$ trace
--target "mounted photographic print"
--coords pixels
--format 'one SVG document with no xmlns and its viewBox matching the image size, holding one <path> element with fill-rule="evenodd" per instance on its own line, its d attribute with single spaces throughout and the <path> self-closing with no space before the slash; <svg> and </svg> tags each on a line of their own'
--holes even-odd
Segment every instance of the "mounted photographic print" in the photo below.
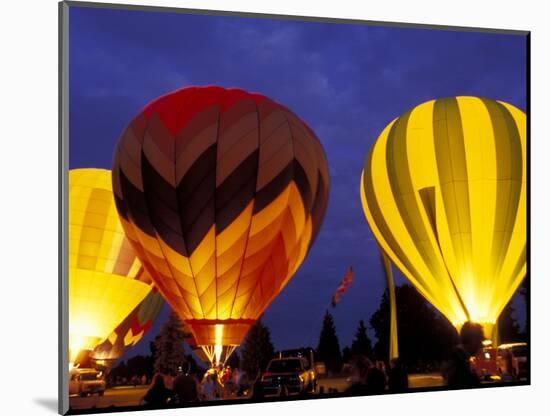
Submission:
<svg viewBox="0 0 550 416">
<path fill-rule="evenodd" d="M 79 414 L 267 402 L 520 385 L 530 384 L 528 179 L 529 32 L 145 7 L 62 2 L 60 6 L 61 47 L 60 176 L 60 414 Z"/>
</svg>

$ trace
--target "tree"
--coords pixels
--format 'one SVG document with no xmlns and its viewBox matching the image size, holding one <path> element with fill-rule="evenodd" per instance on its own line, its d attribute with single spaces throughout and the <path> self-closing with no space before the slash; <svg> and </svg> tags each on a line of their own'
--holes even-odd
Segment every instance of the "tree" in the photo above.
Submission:
<svg viewBox="0 0 550 416">
<path fill-rule="evenodd" d="M 121 380 L 124 378 L 128 378 L 128 371 L 127 366 L 125 361 L 120 361 L 119 364 L 112 368 L 108 375 L 109 379 L 113 381 L 116 381 L 117 379 Z"/>
<path fill-rule="evenodd" d="M 342 349 L 342 362 L 345 363 L 349 363 L 352 357 L 352 353 L 350 347 L 347 346 Z"/>
<path fill-rule="evenodd" d="M 454 346 L 458 341 L 458 334 L 453 325 L 430 304 L 424 299 L 414 287 L 408 284 L 404 284 L 395 288 L 396 295 L 398 338 L 400 358 L 409 366 L 419 365 L 427 362 L 431 363 L 440 362 L 449 356 Z M 378 310 L 371 316 L 370 325 L 374 329 L 377 340 L 374 349 L 374 354 L 377 359 L 388 361 L 389 355 L 389 348 L 390 312 L 387 290 L 383 295 Z"/>
<path fill-rule="evenodd" d="M 498 337 L 500 343 L 506 343 L 522 341 L 525 339 L 524 335 L 521 331 L 518 323 L 514 316 L 515 309 L 514 308 L 511 299 L 501 313 L 498 320 Z"/>
<path fill-rule="evenodd" d="M 240 363 L 240 359 L 239 355 L 237 351 L 234 351 L 228 359 L 226 360 L 225 365 L 230 367 L 233 369 L 239 367 Z"/>
<path fill-rule="evenodd" d="M 244 370 L 250 377 L 254 377 L 259 373 L 265 371 L 267 365 L 274 355 L 274 347 L 272 343 L 269 329 L 259 320 L 258 320 L 251 328 L 240 350 L 241 350 L 240 368 Z"/>
<path fill-rule="evenodd" d="M 332 315 L 327 311 L 324 317 L 323 325 L 320 336 L 317 352 L 319 360 L 324 362 L 328 373 L 332 374 L 337 373 L 341 370 L 342 364 L 342 357 L 334 323 Z"/>
<path fill-rule="evenodd" d="M 188 372 L 190 374 L 200 374 L 204 373 L 205 369 L 203 366 L 198 363 L 197 362 L 194 358 L 192 354 L 185 355 L 186 359 L 186 363 L 183 369 L 184 372 Z"/>
<path fill-rule="evenodd" d="M 168 319 L 161 328 L 159 335 L 155 340 L 154 349 L 155 354 L 154 369 L 156 373 L 175 375 L 179 366 L 183 366 L 186 362 L 184 347 L 184 340 L 187 336 L 183 329 L 183 324 L 172 310 Z"/>
<path fill-rule="evenodd" d="M 137 355 L 127 360 L 127 376 L 130 377 L 136 376 L 140 377 L 144 375 L 149 379 L 152 378 L 154 365 L 153 357 L 149 355 L 147 356 L 141 355 Z"/>
<path fill-rule="evenodd" d="M 524 306 L 526 310 L 529 308 L 530 286 L 530 276 L 526 276 L 523 280 L 521 284 L 519 289 L 519 293 L 523 298 L 524 302 Z M 527 318 L 529 314 L 525 314 L 524 327 L 523 325 L 522 339 L 527 341 L 529 337 L 529 323 Z"/>
<path fill-rule="evenodd" d="M 351 353 L 353 356 L 358 355 L 363 355 L 369 358 L 372 358 L 372 345 L 370 340 L 367 334 L 367 329 L 365 325 L 363 320 L 360 320 L 358 328 L 351 346 Z"/>
</svg>

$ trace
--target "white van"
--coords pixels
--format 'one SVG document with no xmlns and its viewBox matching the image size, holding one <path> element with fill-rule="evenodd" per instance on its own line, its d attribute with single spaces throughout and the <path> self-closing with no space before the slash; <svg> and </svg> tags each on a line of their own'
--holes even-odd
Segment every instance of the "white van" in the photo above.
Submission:
<svg viewBox="0 0 550 416">
<path fill-rule="evenodd" d="M 69 380 L 69 394 L 77 394 L 84 398 L 86 395 L 96 393 L 102 397 L 106 388 L 106 383 L 101 377 L 101 373 L 95 369 L 89 368 L 85 369 L 75 368 L 70 371 Z"/>
</svg>

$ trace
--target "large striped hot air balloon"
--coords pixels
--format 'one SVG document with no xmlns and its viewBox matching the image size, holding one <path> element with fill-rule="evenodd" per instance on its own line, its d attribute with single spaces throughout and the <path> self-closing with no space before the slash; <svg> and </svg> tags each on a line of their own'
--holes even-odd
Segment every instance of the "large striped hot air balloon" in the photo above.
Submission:
<svg viewBox="0 0 550 416">
<path fill-rule="evenodd" d="M 321 145 L 312 130 L 288 109 L 264 96 L 237 89 L 225 89 L 218 87 L 192 87 L 175 91 L 152 102 L 131 121 L 120 139 L 114 156 L 113 189 L 122 224 L 139 257 L 162 294 L 191 330 L 194 340 L 205 350 L 211 361 L 220 362 L 241 342 L 250 327 L 287 283 L 304 259 L 319 229 L 326 209 L 329 185 L 327 162 Z"/>
<path fill-rule="evenodd" d="M 367 220 L 381 248 L 427 300 L 437 307 L 458 329 L 466 320 L 482 324 L 489 339 L 499 315 L 526 274 L 526 120 L 524 112 L 506 103 L 478 97 L 452 97 L 423 103 L 394 120 L 383 131 L 375 143 L 366 161 L 361 180 L 361 196 Z"/>
<path fill-rule="evenodd" d="M 111 333 L 146 297 L 151 292 L 152 282 L 148 274 L 142 267 L 125 235 L 120 223 L 113 198 L 111 173 L 107 170 L 95 169 L 75 169 L 69 171 L 69 335 L 70 361 L 73 361 L 80 350 L 91 350 L 108 338 Z"/>
</svg>

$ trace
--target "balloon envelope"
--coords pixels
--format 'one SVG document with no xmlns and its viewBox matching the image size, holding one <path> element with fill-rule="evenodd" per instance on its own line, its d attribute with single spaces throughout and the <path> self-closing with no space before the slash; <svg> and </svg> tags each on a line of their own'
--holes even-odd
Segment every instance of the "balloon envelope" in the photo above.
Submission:
<svg viewBox="0 0 550 416">
<path fill-rule="evenodd" d="M 91 353 L 91 358 L 99 365 L 109 368 L 127 351 L 138 343 L 142 338 L 150 329 L 161 311 L 165 303 L 160 293 L 153 287 L 149 294 L 134 309 L 112 332 L 101 344 L 97 345 Z"/>
<path fill-rule="evenodd" d="M 366 217 L 377 240 L 385 252 L 416 288 L 458 328 L 467 320 L 482 323 L 488 335 L 502 310 L 526 274 L 526 118 L 522 111 L 506 103 L 475 97 L 452 97 L 427 102 L 416 107 L 391 122 L 377 139 L 366 161 L 361 180 L 361 196 Z"/>
<path fill-rule="evenodd" d="M 218 87 L 192 87 L 175 91 L 152 102 L 131 122 L 120 139 L 114 156 L 113 187 L 122 224 L 139 257 L 150 272 L 161 293 L 190 328 L 198 345 L 239 345 L 251 325 L 286 284 L 304 259 L 318 231 L 326 209 L 329 184 L 327 164 L 321 144 L 309 127 L 288 109 L 264 96 L 237 89 L 225 89 Z"/>
<path fill-rule="evenodd" d="M 107 338 L 110 334 L 151 291 L 151 280 L 134 253 L 133 249 L 125 236 L 118 217 L 112 191 L 111 174 L 108 170 L 94 169 L 74 169 L 69 172 L 69 333 L 70 359 L 74 359 L 80 349 L 92 349 Z"/>
</svg>

